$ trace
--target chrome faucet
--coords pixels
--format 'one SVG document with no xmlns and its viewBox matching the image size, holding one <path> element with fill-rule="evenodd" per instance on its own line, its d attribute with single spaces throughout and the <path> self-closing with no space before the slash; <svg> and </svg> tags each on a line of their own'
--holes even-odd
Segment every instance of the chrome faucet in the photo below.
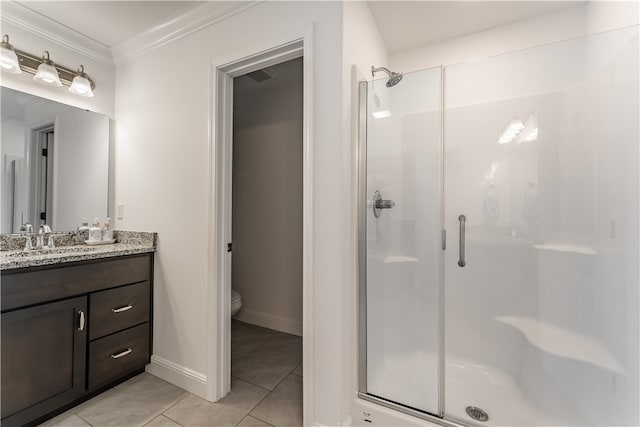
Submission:
<svg viewBox="0 0 640 427">
<path fill-rule="evenodd" d="M 44 245 L 44 240 L 45 226 L 41 225 L 39 229 L 38 233 L 36 237 L 36 245 L 34 249 L 37 250 L 42 250 L 42 249 Z"/>
<path fill-rule="evenodd" d="M 25 246 L 23 250 L 25 252 L 29 252 L 33 249 L 32 244 L 31 237 L 27 235 L 26 237 L 25 235 Z"/>
</svg>

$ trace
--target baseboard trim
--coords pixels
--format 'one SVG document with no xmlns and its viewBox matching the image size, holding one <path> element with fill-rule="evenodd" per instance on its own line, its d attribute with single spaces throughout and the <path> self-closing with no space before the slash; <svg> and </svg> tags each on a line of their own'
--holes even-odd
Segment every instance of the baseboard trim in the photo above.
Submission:
<svg viewBox="0 0 640 427">
<path fill-rule="evenodd" d="M 146 368 L 147 372 L 188 391 L 193 394 L 206 399 L 207 393 L 207 376 L 203 374 L 182 366 L 156 355 L 152 355 L 150 364 Z"/>
<path fill-rule="evenodd" d="M 235 317 L 235 319 L 248 323 L 282 332 L 300 336 L 302 336 L 302 322 L 296 320 L 285 318 L 262 312 L 255 311 L 244 308 L 242 308 L 240 312 Z"/>
</svg>

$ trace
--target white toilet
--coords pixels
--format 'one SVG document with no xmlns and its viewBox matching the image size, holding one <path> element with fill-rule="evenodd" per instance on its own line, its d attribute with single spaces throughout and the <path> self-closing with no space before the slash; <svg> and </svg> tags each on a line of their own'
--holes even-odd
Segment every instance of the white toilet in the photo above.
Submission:
<svg viewBox="0 0 640 427">
<path fill-rule="evenodd" d="M 236 315 L 240 310 L 242 306 L 242 304 L 241 295 L 235 289 L 231 289 L 231 315 L 232 317 Z"/>
</svg>

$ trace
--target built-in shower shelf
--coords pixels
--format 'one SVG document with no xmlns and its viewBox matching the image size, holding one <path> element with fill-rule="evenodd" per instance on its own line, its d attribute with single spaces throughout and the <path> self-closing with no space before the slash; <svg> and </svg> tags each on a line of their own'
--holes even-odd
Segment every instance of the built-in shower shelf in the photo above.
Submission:
<svg viewBox="0 0 640 427">
<path fill-rule="evenodd" d="M 546 244 L 538 244 L 534 245 L 534 248 L 542 250 L 554 251 L 563 252 L 567 252 L 579 254 L 592 255 L 596 254 L 595 250 L 588 247 L 575 245 L 565 244 L 555 244 L 550 243 Z"/>
<path fill-rule="evenodd" d="M 615 357 L 597 340 L 534 318 L 518 316 L 495 316 L 493 319 L 513 327 L 521 332 L 530 344 L 537 348 L 553 355 L 594 365 L 618 374 L 625 374 L 624 370 Z"/>
<path fill-rule="evenodd" d="M 398 255 L 396 256 L 389 256 L 385 257 L 383 262 L 386 264 L 395 263 L 414 263 L 418 262 L 418 258 L 405 256 Z"/>
</svg>

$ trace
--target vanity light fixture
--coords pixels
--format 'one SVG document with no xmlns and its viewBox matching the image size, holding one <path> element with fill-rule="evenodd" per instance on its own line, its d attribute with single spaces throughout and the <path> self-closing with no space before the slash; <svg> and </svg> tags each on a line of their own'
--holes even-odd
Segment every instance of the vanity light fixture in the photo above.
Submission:
<svg viewBox="0 0 640 427">
<path fill-rule="evenodd" d="M 1 50 L 0 61 L 0 65 L 4 71 L 14 74 L 19 74 L 22 72 L 19 65 L 19 61 L 14 48 L 9 42 L 9 36 L 5 34 L 0 44 Z"/>
<path fill-rule="evenodd" d="M 71 92 L 80 96 L 90 97 L 94 97 L 95 84 L 91 79 L 84 71 L 84 66 L 81 65 L 76 71 L 56 64 L 50 59 L 48 51 L 45 51 L 41 57 L 16 49 L 9 42 L 9 36 L 5 34 L 2 40 L 1 46 L 2 50 L 0 60 L 0 65 L 3 72 L 8 72 L 18 74 L 23 71 L 30 74 L 34 75 L 34 80 L 47 85 L 60 87 L 64 85 L 69 87 Z"/>
<path fill-rule="evenodd" d="M 84 66 L 80 65 L 70 87 L 69 86 L 69 91 L 75 94 L 86 97 L 93 97 L 92 85 L 86 73 L 84 73 Z"/>
<path fill-rule="evenodd" d="M 48 51 L 44 51 L 41 64 L 38 66 L 37 71 L 33 78 L 36 81 L 49 85 L 58 87 L 62 86 L 57 69 L 54 62 L 50 60 Z"/>
</svg>

